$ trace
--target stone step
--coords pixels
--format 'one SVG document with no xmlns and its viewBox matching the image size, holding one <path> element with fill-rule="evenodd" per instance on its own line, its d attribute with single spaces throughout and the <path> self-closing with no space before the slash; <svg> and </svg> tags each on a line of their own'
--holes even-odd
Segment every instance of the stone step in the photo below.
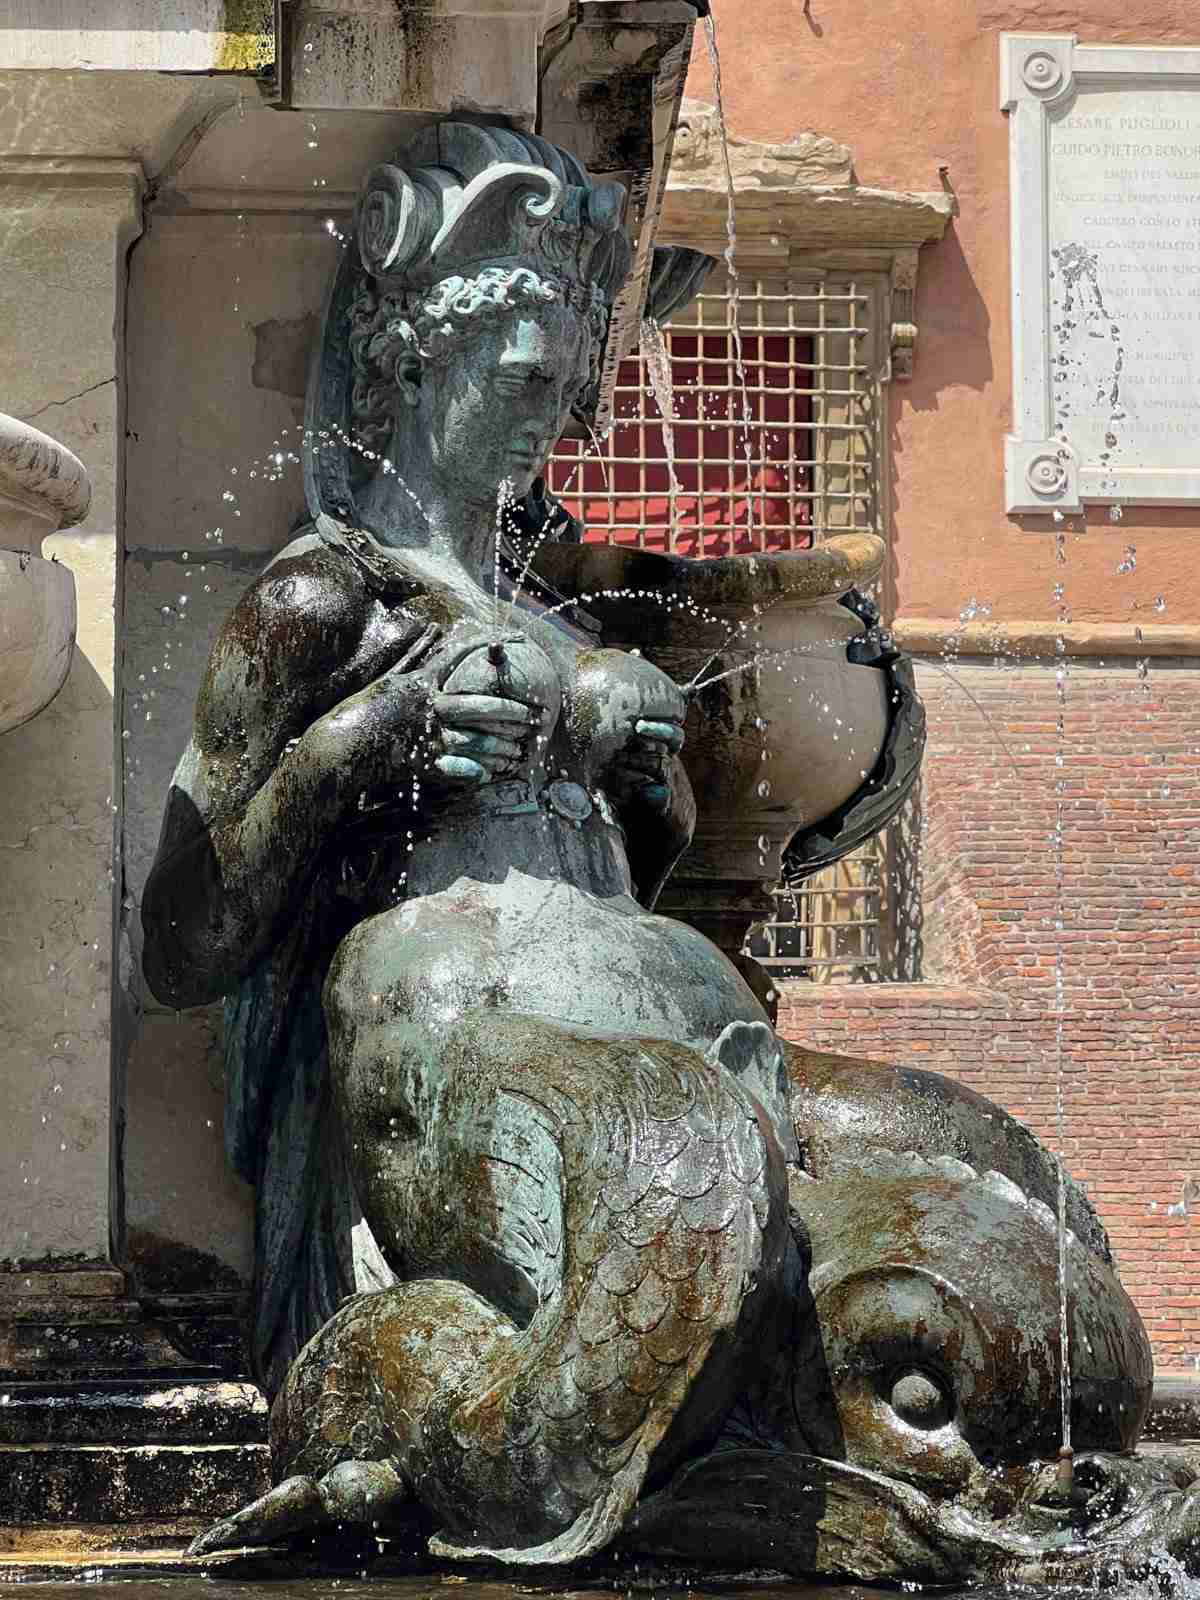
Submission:
<svg viewBox="0 0 1200 1600">
<path fill-rule="evenodd" d="M 266 1441 L 268 1412 L 263 1394 L 251 1383 L 215 1380 L 170 1383 L 135 1378 L 116 1381 L 83 1380 L 71 1383 L 18 1382 L 0 1385 L 0 1444 L 260 1444 Z"/>
<path fill-rule="evenodd" d="M 227 1514 L 264 1492 L 269 1485 L 269 1451 L 265 1444 L 32 1444 L 0 1444 L 0 1505 L 6 1529 L 39 1524 L 112 1524 L 144 1522 L 154 1519 L 200 1518 L 210 1521 Z"/>
<path fill-rule="evenodd" d="M 192 1539 L 211 1525 L 208 1518 L 169 1517 L 160 1519 L 112 1524 L 29 1524 L 14 1527 L 0 1522 L 0 1583 L 10 1576 L 9 1567 L 69 1563 L 76 1566 L 100 1559 L 144 1557 L 180 1561 Z"/>
<path fill-rule="evenodd" d="M 0 1385 L 8 1380 L 67 1379 L 114 1376 L 215 1377 L 226 1371 L 225 1360 L 236 1360 L 237 1323 L 230 1317 L 215 1325 L 211 1319 L 148 1320 L 136 1301 L 97 1301 L 87 1318 L 77 1316 L 78 1306 L 71 1307 L 69 1317 L 57 1306 L 24 1304 L 19 1317 L 0 1317 Z M 213 1326 L 221 1349 L 213 1349 Z"/>
</svg>

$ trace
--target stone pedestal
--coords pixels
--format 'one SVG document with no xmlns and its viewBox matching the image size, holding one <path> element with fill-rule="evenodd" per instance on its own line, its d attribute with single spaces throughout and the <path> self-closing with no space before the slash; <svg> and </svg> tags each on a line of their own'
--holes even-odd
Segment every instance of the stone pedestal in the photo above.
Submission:
<svg viewBox="0 0 1200 1600">
<path fill-rule="evenodd" d="M 111 1259 L 112 1082 L 110 992 L 113 949 L 113 820 L 121 789 L 112 718 L 119 414 L 116 391 L 126 248 L 139 229 L 140 165 L 126 158 L 9 155 L 0 160 L 0 205 L 5 227 L 5 271 L 0 296 L 0 366 L 5 374 L 4 402 L 17 420 L 0 431 L 0 483 L 25 548 L 3 563 L 6 585 L 25 583 L 30 601 L 40 596 L 47 627 L 36 643 L 30 613 L 21 622 L 27 666 L 23 706 L 28 715 L 31 675 L 40 671 L 43 695 L 58 680 L 62 688 L 42 715 L 7 734 L 0 745 L 0 938 L 3 942 L 0 1020 L 7 1046 L 0 1078 L 0 1120 L 12 1158 L 0 1163 L 0 1268 L 42 1262 L 105 1263 Z M 77 649 L 64 681 L 69 633 L 69 572 L 78 595 Z M 80 464 L 71 449 L 87 459 L 93 491 L 89 510 Z"/>
</svg>

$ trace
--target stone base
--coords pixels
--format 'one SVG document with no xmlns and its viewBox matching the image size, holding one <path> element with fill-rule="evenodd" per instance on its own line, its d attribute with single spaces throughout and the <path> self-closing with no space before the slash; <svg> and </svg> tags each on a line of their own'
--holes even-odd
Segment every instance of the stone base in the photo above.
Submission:
<svg viewBox="0 0 1200 1600">
<path fill-rule="evenodd" d="M 69 1582 L 191 1575 L 197 1576 L 241 1562 L 242 1556 L 190 1559 L 185 1553 L 192 1538 L 209 1526 L 210 1520 L 191 1518 L 162 1523 L 67 1527 L 37 1526 L 15 1529 L 0 1529 L 0 1583 Z"/>
<path fill-rule="evenodd" d="M 87 1529 L 109 1528 L 109 1544 L 147 1528 L 178 1539 L 256 1497 L 269 1485 L 269 1452 L 265 1442 L 267 1411 L 264 1399 L 251 1384 L 220 1382 L 169 1384 L 133 1380 L 120 1383 L 47 1384 L 20 1382 L 0 1388 L 0 1549 L 28 1542 L 28 1536 L 53 1530 L 57 1539 L 85 1538 Z"/>
<path fill-rule="evenodd" d="M 177 1296 L 146 1303 L 128 1296 L 124 1275 L 111 1267 L 53 1272 L 10 1272 L 0 1277 L 0 1563 L 4 1572 L 63 1561 L 76 1569 L 103 1550 L 105 1556 L 179 1560 L 194 1534 L 263 1492 L 270 1482 L 266 1402 L 254 1384 L 241 1380 L 240 1306 L 228 1296 Z"/>
</svg>

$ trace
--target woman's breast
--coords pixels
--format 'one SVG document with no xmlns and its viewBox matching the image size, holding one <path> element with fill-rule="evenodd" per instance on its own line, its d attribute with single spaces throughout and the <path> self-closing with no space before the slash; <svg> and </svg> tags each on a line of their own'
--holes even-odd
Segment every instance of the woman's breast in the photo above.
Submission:
<svg viewBox="0 0 1200 1600">
<path fill-rule="evenodd" d="M 443 888 L 366 919 L 341 943 L 332 966 L 330 996 L 341 1012 L 368 1007 L 371 1022 L 387 1021 L 378 1008 L 421 1022 L 445 1021 L 484 1005 L 615 1033 L 671 1039 L 705 1049 L 731 1020 L 764 1020 L 764 1014 L 747 986 L 718 949 L 688 925 L 647 913 L 629 894 L 596 895 L 567 882 L 510 866 L 498 881 L 463 876 Z"/>
</svg>

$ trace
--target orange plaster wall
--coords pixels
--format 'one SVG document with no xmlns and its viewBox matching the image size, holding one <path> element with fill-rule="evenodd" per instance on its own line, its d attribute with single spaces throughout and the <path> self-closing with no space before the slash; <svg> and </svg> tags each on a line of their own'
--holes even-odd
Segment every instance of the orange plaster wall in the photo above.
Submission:
<svg viewBox="0 0 1200 1600">
<path fill-rule="evenodd" d="M 937 190 L 943 165 L 961 211 L 943 241 L 923 248 L 917 314 L 919 333 L 914 380 L 891 385 L 892 519 L 897 615 L 957 618 L 969 599 L 990 603 L 994 620 L 1054 617 L 1057 582 L 1074 621 L 1191 623 L 1200 620 L 1200 509 L 1125 508 L 1122 522 L 1113 525 L 1104 506 L 1066 523 L 1066 564 L 1057 562 L 1051 518 L 1009 519 L 1003 509 L 1002 448 L 1010 417 L 1008 125 L 998 106 L 999 36 L 1003 31 L 1074 32 L 1086 43 L 1200 44 L 1200 17 L 1176 0 L 1091 0 L 1074 8 L 1040 0 L 921 0 L 812 0 L 806 12 L 803 0 L 712 0 L 722 55 L 726 115 L 740 136 L 776 142 L 808 128 L 850 145 L 859 182 L 875 187 Z M 702 28 L 698 30 L 687 92 L 700 99 L 714 99 Z M 1129 543 L 1137 547 L 1135 571 L 1116 573 Z M 1161 594 L 1167 610 L 1153 610 Z"/>
</svg>

